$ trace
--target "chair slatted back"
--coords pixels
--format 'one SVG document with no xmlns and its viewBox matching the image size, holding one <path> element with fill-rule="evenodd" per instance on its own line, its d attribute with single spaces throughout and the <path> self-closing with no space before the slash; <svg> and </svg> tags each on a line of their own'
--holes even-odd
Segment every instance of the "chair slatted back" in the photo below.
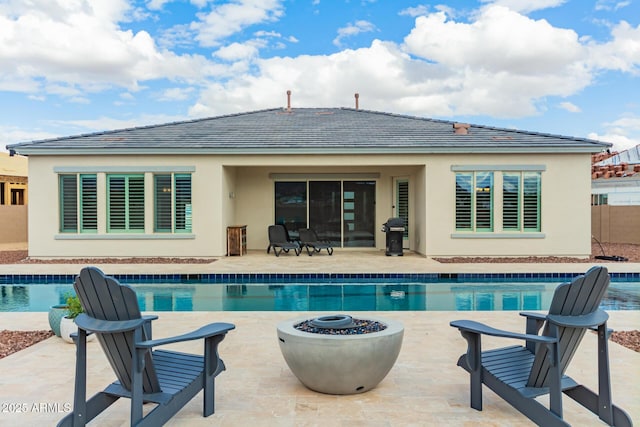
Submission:
<svg viewBox="0 0 640 427">
<path fill-rule="evenodd" d="M 100 320 L 124 320 L 141 319 L 141 314 L 135 292 L 130 286 L 121 284 L 115 279 L 105 275 L 98 269 L 94 267 L 87 267 L 82 269 L 74 284 L 75 290 L 87 315 Z M 96 334 L 104 352 L 121 385 L 131 391 L 131 363 L 134 339 L 134 331 L 110 334 Z M 143 393 L 161 392 L 160 387 L 154 367 L 150 350 L 145 355 L 145 369 L 143 373 Z M 143 340 L 152 338 L 143 336 Z"/>
<path fill-rule="evenodd" d="M 577 316 L 589 314 L 597 311 L 609 285 L 610 279 L 606 267 L 593 267 L 583 275 L 577 277 L 570 283 L 563 283 L 556 288 L 550 305 L 549 314 L 562 315 L 572 315 Z M 558 327 L 560 365 L 561 373 L 564 374 L 576 351 L 586 331 L 586 328 L 580 328 Z M 547 347 L 541 347 L 537 352 L 527 385 L 533 387 L 545 387 L 550 378 L 549 373 L 549 362 L 547 358 Z M 544 327 L 542 334 L 549 335 L 549 326 L 547 322 Z"/>
<path fill-rule="evenodd" d="M 289 241 L 288 237 L 288 233 L 284 225 L 278 224 L 274 225 L 269 225 L 268 230 L 269 239 L 270 243 L 281 244 L 288 243 Z"/>
<path fill-rule="evenodd" d="M 318 238 L 314 230 L 307 228 L 303 229 L 299 229 L 299 231 L 300 241 L 306 243 L 316 243 L 318 242 Z"/>
</svg>

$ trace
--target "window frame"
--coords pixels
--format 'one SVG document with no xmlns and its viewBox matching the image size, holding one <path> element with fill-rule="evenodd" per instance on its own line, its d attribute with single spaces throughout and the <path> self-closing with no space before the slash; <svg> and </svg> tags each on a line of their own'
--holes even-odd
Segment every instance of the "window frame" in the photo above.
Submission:
<svg viewBox="0 0 640 427">
<path fill-rule="evenodd" d="M 450 168 L 455 184 L 454 204 L 452 208 L 454 211 L 451 238 L 458 239 L 472 238 L 507 239 L 535 239 L 546 238 L 543 229 L 543 177 L 547 167 L 543 164 L 452 164 Z M 520 220 L 520 230 L 505 229 L 503 214 L 505 208 L 503 175 L 498 172 L 509 172 L 521 174 L 529 179 L 535 175 L 535 189 L 532 193 L 534 197 L 533 210 L 528 213 L 536 222 L 533 227 L 528 225 L 524 227 L 524 213 Z M 494 172 L 494 186 L 493 193 L 495 200 L 493 207 L 494 221 L 494 230 L 491 232 L 477 231 L 470 226 L 470 216 L 476 214 L 470 211 L 472 207 L 467 207 L 468 212 L 463 211 L 461 217 L 460 210 L 461 202 L 467 201 L 469 205 L 472 198 L 471 194 L 472 188 L 475 189 L 475 180 L 473 186 L 469 183 L 460 185 L 461 176 L 466 176 L 468 182 L 479 172 Z M 463 227 L 466 219 L 468 227 Z M 522 200 L 521 205 L 527 204 Z M 520 205 L 519 209 L 523 209 Z"/>
<path fill-rule="evenodd" d="M 58 174 L 59 220 L 59 232 L 66 234 L 96 234 L 98 230 L 97 220 L 98 216 L 97 205 L 97 174 L 92 174 L 72 173 Z M 89 184 L 89 180 L 93 180 L 92 192 L 88 188 L 84 186 L 85 181 Z M 89 221 L 85 221 L 85 217 L 89 217 L 92 213 L 94 220 L 91 222 L 92 226 L 88 226 Z M 73 178 L 72 187 L 66 187 L 64 181 Z M 67 189 L 73 188 L 74 193 L 67 198 L 66 193 Z M 67 227 L 72 221 L 75 225 L 73 228 Z M 71 218 L 67 217 L 68 214 L 74 216 Z M 71 206 L 67 205 L 71 202 Z"/>
<path fill-rule="evenodd" d="M 145 182 L 145 173 L 139 173 L 123 174 L 119 173 L 108 173 L 106 176 L 106 234 L 121 233 L 145 233 L 145 205 L 146 201 Z M 123 210 L 122 219 L 118 219 L 125 225 L 122 228 L 114 227 L 112 222 L 116 220 L 113 210 L 115 209 L 114 194 L 116 189 L 112 187 L 112 182 L 116 179 L 124 179 L 123 191 L 122 210 Z M 139 180 L 141 180 L 141 187 L 132 189 L 132 184 L 140 184 Z M 141 189 L 141 200 L 135 191 Z"/>
<path fill-rule="evenodd" d="M 455 225 L 455 232 L 489 233 L 494 232 L 495 196 L 495 180 L 493 171 L 467 171 L 463 172 L 456 172 L 455 176 L 456 188 L 455 215 L 456 220 Z M 460 183 L 459 178 L 467 178 L 468 191 L 466 200 L 460 197 L 461 192 L 457 188 L 465 188 Z M 464 222 L 469 225 L 465 227 L 459 226 L 459 222 L 463 222 L 459 218 L 463 217 L 462 213 L 466 213 L 468 217 Z M 487 200 L 482 196 L 488 192 L 488 208 L 481 208 L 479 205 Z M 487 221 L 480 215 L 489 213 L 488 214 L 488 226 L 479 226 L 478 224 Z M 481 182 L 488 179 L 489 181 L 488 186 L 478 187 Z M 464 211 L 460 208 L 465 207 Z M 467 201 L 465 205 L 461 204 Z"/>
<path fill-rule="evenodd" d="M 158 173 L 153 175 L 154 213 L 154 233 L 164 234 L 187 233 L 192 233 L 192 174 L 188 173 Z M 168 202 L 169 212 L 161 212 L 160 198 L 159 195 L 169 193 L 169 198 Z M 188 189 L 184 192 L 179 180 L 188 180 Z M 158 179 L 168 179 L 170 187 L 166 187 L 167 183 L 161 184 Z M 164 223 L 170 223 L 170 227 L 158 227 L 161 221 Z M 184 213 L 180 213 L 180 205 L 184 203 Z M 184 201 L 179 199 L 181 198 L 181 192 L 183 196 L 187 196 Z M 160 192 L 159 185 L 165 185 Z M 160 218 L 163 214 L 169 217 Z M 167 201 L 162 202 L 167 204 Z"/>
<path fill-rule="evenodd" d="M 510 232 L 521 232 L 525 233 L 530 232 L 536 233 L 541 231 L 541 172 L 524 171 L 520 172 L 512 171 L 507 172 L 503 172 L 503 231 Z M 515 227 L 506 227 L 507 221 L 506 216 L 508 212 L 505 209 L 505 189 L 507 181 L 505 177 L 513 177 L 517 178 L 516 199 L 516 205 L 514 210 L 517 224 Z M 535 188 L 535 205 L 533 209 L 533 213 L 531 212 L 530 197 L 527 189 L 530 188 L 532 177 Z M 534 227 L 528 226 L 532 221 L 536 222 Z"/>
</svg>

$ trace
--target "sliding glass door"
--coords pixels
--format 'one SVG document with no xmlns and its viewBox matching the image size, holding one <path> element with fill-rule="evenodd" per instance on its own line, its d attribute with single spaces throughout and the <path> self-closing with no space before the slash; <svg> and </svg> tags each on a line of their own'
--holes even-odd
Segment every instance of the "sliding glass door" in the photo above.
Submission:
<svg viewBox="0 0 640 427">
<path fill-rule="evenodd" d="M 308 181 L 309 195 L 309 227 L 315 230 L 321 240 L 328 240 L 334 245 L 341 246 L 341 181 Z"/>
<path fill-rule="evenodd" d="M 275 217 L 276 223 L 285 225 L 293 239 L 297 237 L 299 228 L 312 228 L 318 233 L 320 240 L 327 240 L 336 246 L 351 247 L 375 247 L 375 181 L 348 181 L 344 180 L 326 181 L 308 180 L 310 181 L 280 182 L 275 182 Z"/>
<path fill-rule="evenodd" d="M 298 236 L 298 229 L 307 227 L 307 182 L 276 182 L 275 189 L 275 223 L 285 225 L 289 233 L 291 238 L 296 239 Z"/>
<path fill-rule="evenodd" d="M 343 243 L 344 247 L 375 247 L 375 182 L 371 181 L 344 181 L 343 186 Z"/>
</svg>

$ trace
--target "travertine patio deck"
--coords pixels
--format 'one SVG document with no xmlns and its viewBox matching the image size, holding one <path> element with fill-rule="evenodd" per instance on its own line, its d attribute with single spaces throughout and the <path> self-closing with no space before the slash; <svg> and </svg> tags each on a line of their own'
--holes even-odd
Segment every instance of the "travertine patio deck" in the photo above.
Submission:
<svg viewBox="0 0 640 427">
<path fill-rule="evenodd" d="M 515 331 L 524 330 L 524 320 L 514 312 L 422 312 L 377 312 L 376 315 L 401 320 L 405 326 L 403 347 L 395 366 L 378 387 L 364 394 L 345 396 L 324 395 L 307 390 L 290 372 L 280 353 L 275 326 L 280 320 L 317 313 L 285 312 L 229 312 L 157 313 L 161 318 L 153 324 L 155 337 L 174 335 L 214 321 L 232 322 L 237 326 L 220 345 L 219 352 L 228 367 L 216 381 L 216 413 L 208 418 L 201 418 L 202 403 L 201 394 L 189 403 L 168 425 L 260 426 L 527 426 L 531 423 L 490 391 L 485 390 L 484 412 L 475 411 L 468 406 L 468 375 L 454 364 L 466 348 L 466 343 L 455 329 L 448 326 L 449 321 L 460 318 L 470 318 Z M 106 273 L 217 272 L 515 272 L 585 272 L 589 264 L 443 264 L 412 254 L 401 257 L 386 257 L 379 253 L 339 252 L 331 256 L 284 255 L 278 258 L 256 251 L 242 257 L 223 258 L 211 264 L 199 265 L 100 265 Z M 74 375 L 74 346 L 55 337 L 0 360 L 0 425 L 42 426 L 55 425 L 72 403 Z M 640 423 L 640 354 L 610 342 L 613 391 L 614 402 L 631 414 L 635 424 Z M 568 372 L 575 379 L 596 390 L 597 352 L 595 334 L 587 334 Z M 101 389 L 115 379 L 97 343 L 89 343 L 89 394 Z M 48 329 L 47 313 L 0 313 L 0 329 Z M 64 264 L 0 266 L 0 274 L 36 274 L 77 273 L 81 266 Z M 565 417 L 569 423 L 578 426 L 605 425 L 570 399 L 565 399 Z M 102 426 L 128 426 L 128 401 L 118 402 L 93 424 Z M 611 312 L 609 326 L 617 330 L 638 329 L 640 325 L 640 311 Z M 638 264 L 610 264 L 610 271 L 640 271 Z M 195 352 L 201 351 L 201 342 L 191 342 L 172 347 Z M 482 341 L 486 348 L 504 345 L 510 342 L 487 338 Z"/>
</svg>

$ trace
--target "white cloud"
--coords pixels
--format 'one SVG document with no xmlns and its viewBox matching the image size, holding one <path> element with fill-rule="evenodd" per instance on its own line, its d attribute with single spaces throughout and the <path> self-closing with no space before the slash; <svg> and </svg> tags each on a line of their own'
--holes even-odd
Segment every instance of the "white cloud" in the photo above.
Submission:
<svg viewBox="0 0 640 427">
<path fill-rule="evenodd" d="M 23 129 L 13 126 L 0 126 L 0 150 L 5 151 L 6 145 L 10 144 L 52 138 L 61 136 L 50 132 L 36 129 Z"/>
<path fill-rule="evenodd" d="M 427 5 L 419 5 L 415 7 L 409 7 L 400 11 L 398 15 L 405 16 L 409 16 L 414 17 L 418 16 L 425 15 L 429 12 L 429 6 Z"/>
<path fill-rule="evenodd" d="M 161 10 L 164 6 L 166 4 L 176 0 L 150 0 L 146 2 L 149 9 L 156 10 Z M 208 0 L 191 0 L 190 3 L 200 8 L 202 8 L 206 6 L 208 2 Z"/>
<path fill-rule="evenodd" d="M 238 33 L 246 28 L 256 24 L 275 21 L 283 15 L 284 9 L 282 4 L 283 0 L 235 0 L 235 1 L 217 6 L 207 13 L 202 12 L 198 14 L 199 21 L 191 23 L 190 28 L 196 32 L 196 40 L 203 46 L 211 47 L 220 45 L 223 39 L 233 34 Z"/>
<path fill-rule="evenodd" d="M 603 124 L 607 131 L 603 134 L 592 133 L 587 137 L 613 143 L 614 144 L 613 149 L 616 151 L 623 151 L 634 147 L 640 143 L 640 116 L 630 114 L 626 114 L 612 122 Z"/>
<path fill-rule="evenodd" d="M 485 7 L 471 23 L 448 20 L 445 13 L 439 12 L 417 18 L 415 27 L 405 39 L 405 49 L 412 55 L 438 64 L 451 82 L 456 82 L 449 90 L 449 97 L 456 114 L 485 114 L 503 117 L 517 117 L 534 114 L 538 111 L 536 101 L 547 96 L 569 96 L 591 83 L 593 76 L 585 64 L 587 53 L 574 31 L 556 28 L 544 20 L 535 20 L 501 6 Z"/>
<path fill-rule="evenodd" d="M 569 112 L 574 113 L 578 113 L 582 111 L 578 106 L 570 102 L 560 102 L 559 107 Z"/>
<path fill-rule="evenodd" d="M 622 21 L 613 27 L 611 32 L 612 40 L 606 43 L 600 44 L 593 42 L 589 44 L 590 59 L 590 63 L 592 67 L 596 68 L 636 73 L 640 72 L 640 25 L 634 27 L 625 21 Z"/>
<path fill-rule="evenodd" d="M 281 107 L 286 106 L 286 90 L 292 90 L 292 106 L 297 107 L 317 107 L 354 106 L 354 92 L 360 92 L 360 106 L 367 109 L 441 115 L 450 113 L 448 88 L 456 82 L 450 82 L 447 76 L 441 74 L 438 66 L 412 60 L 396 44 L 375 40 L 369 48 L 343 51 L 332 55 L 320 56 L 302 56 L 294 58 L 273 58 L 255 61 L 259 71 L 254 75 L 244 75 L 223 84 L 216 84 L 203 91 L 196 105 L 191 108 L 190 114 L 196 116 L 210 116 L 232 111 L 244 111 L 254 109 Z"/>
<path fill-rule="evenodd" d="M 175 101 L 183 101 L 188 99 L 192 97 L 195 90 L 193 87 L 177 87 L 173 88 L 169 88 L 164 90 L 159 98 L 160 101 L 172 102 Z"/>
<path fill-rule="evenodd" d="M 255 42 L 248 42 L 246 43 L 233 43 L 227 46 L 222 47 L 212 54 L 217 57 L 226 61 L 235 61 L 254 58 L 258 56 L 259 50 L 257 47 Z"/>
<path fill-rule="evenodd" d="M 516 118 L 538 114 L 547 109 L 546 99 L 554 96 L 569 97 L 593 83 L 599 68 L 593 65 L 594 50 L 605 48 L 590 41 L 582 41 L 575 31 L 554 27 L 547 20 L 530 18 L 503 6 L 486 5 L 469 21 L 455 21 L 445 12 L 435 12 L 417 18 L 413 29 L 402 45 L 376 40 L 368 47 L 355 50 L 344 50 L 333 55 L 266 59 L 253 62 L 255 73 L 238 76 L 205 88 L 189 113 L 198 116 L 281 106 L 285 103 L 285 90 L 293 89 L 294 106 L 351 106 L 354 92 L 361 92 L 361 107 L 366 108 L 442 117 L 458 115 L 481 115 Z M 612 32 L 618 58 L 623 53 L 621 46 L 635 46 L 635 29 L 620 24 Z M 346 36 L 371 27 L 352 25 L 342 33 Z M 559 107 L 571 112 L 580 112 L 580 107 L 564 101 Z M 627 48 L 624 53 L 632 58 L 635 50 Z M 549 7 L 562 3 L 556 1 L 544 3 Z M 533 4 L 522 2 L 520 8 Z"/>
<path fill-rule="evenodd" d="M 616 11 L 622 8 L 629 6 L 633 2 L 626 0 L 628 1 L 608 0 L 598 0 L 595 6 L 595 10 L 600 11 L 604 10 L 605 11 Z"/>
<path fill-rule="evenodd" d="M 556 7 L 560 6 L 568 0 L 480 0 L 484 3 L 489 3 L 493 5 L 503 6 L 508 8 L 513 11 L 525 14 L 529 13 L 533 11 Z"/>
<path fill-rule="evenodd" d="M 74 96 L 75 92 L 101 90 L 114 85 L 136 90 L 142 80 L 165 78 L 195 81 L 224 72 L 225 68 L 197 55 L 178 55 L 170 51 L 158 49 L 154 41 L 146 31 L 121 30 L 117 22 L 124 20 L 131 9 L 125 0 L 34 0 L 30 2 L 10 2 L 0 6 L 0 67 L 3 71 L 0 77 L 0 90 L 54 93 L 64 96 Z M 65 86 L 71 93 L 65 94 L 56 89 Z"/>
<path fill-rule="evenodd" d="M 604 133 L 606 134 L 591 133 L 587 135 L 588 138 L 611 143 L 614 144 L 610 150 L 620 152 L 627 150 L 640 144 L 640 138 L 636 139 L 629 138 L 628 136 L 620 134 L 613 132 L 615 133 Z"/>
<path fill-rule="evenodd" d="M 370 22 L 363 20 L 359 20 L 354 23 L 350 23 L 346 26 L 338 29 L 338 36 L 333 40 L 333 44 L 337 46 L 342 46 L 342 40 L 345 38 L 357 35 L 361 33 L 372 32 L 376 30 L 375 25 Z"/>
</svg>

